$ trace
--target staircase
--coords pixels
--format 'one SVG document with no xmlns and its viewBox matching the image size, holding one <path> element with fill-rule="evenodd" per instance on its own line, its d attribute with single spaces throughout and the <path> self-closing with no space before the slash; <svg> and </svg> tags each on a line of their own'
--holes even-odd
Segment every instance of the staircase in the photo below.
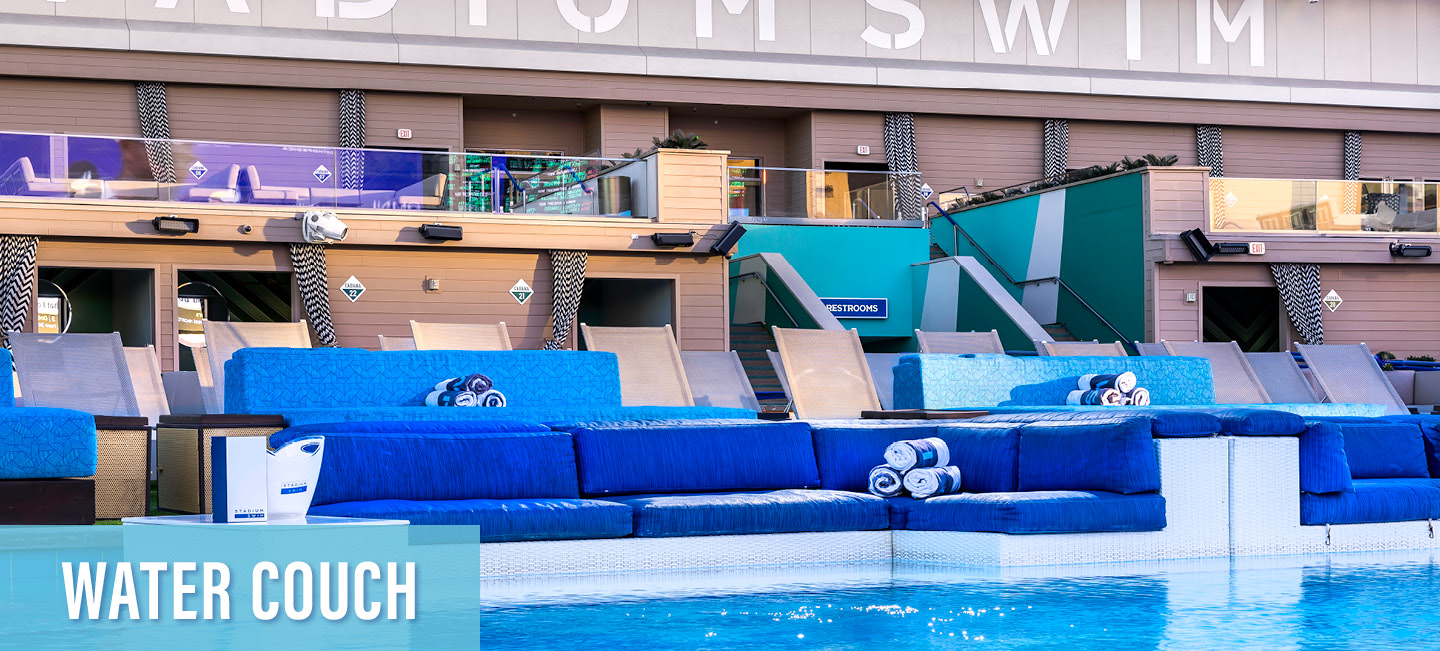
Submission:
<svg viewBox="0 0 1440 651">
<path fill-rule="evenodd" d="M 1058 323 L 1045 325 L 1043 327 L 1047 334 L 1056 342 L 1074 342 L 1078 340 L 1068 329 L 1064 324 Z"/>
<path fill-rule="evenodd" d="M 776 350 L 776 344 L 768 326 L 761 324 L 731 324 L 730 346 L 739 356 L 754 390 L 758 393 L 782 391 L 779 381 L 767 355 L 767 351 Z"/>
</svg>

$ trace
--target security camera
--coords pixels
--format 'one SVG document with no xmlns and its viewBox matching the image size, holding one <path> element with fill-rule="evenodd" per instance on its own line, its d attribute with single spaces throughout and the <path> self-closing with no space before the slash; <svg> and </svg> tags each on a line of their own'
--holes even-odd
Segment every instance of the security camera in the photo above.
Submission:
<svg viewBox="0 0 1440 651">
<path fill-rule="evenodd" d="M 302 223 L 302 236 L 306 242 L 315 243 L 327 243 L 344 240 L 348 232 L 348 226 L 338 219 L 334 212 L 326 211 L 308 211 L 301 217 Z"/>
</svg>

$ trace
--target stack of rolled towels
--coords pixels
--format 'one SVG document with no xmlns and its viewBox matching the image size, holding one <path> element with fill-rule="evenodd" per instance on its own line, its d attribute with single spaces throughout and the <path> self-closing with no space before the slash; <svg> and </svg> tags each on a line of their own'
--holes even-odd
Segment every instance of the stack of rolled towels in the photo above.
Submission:
<svg viewBox="0 0 1440 651">
<path fill-rule="evenodd" d="M 434 407 L 506 407 L 506 401 L 504 394 L 494 388 L 494 383 L 490 378 L 482 374 L 472 374 L 467 376 L 448 379 L 438 383 L 426 397 L 426 405 Z"/>
<path fill-rule="evenodd" d="M 1137 386 L 1137 378 L 1133 372 L 1125 372 L 1118 374 L 1092 374 L 1084 375 L 1079 378 L 1076 390 L 1069 393 L 1066 403 L 1070 405 L 1099 406 L 1150 406 L 1150 395 L 1147 389 Z"/>
<path fill-rule="evenodd" d="M 950 458 L 948 447 L 942 439 L 937 438 L 918 439 L 892 443 L 884 452 L 886 464 L 873 468 L 869 475 L 869 489 L 872 494 L 885 498 L 902 496 L 907 490 L 912 497 L 919 499 L 959 492 L 961 485 L 961 474 L 958 468 L 948 465 Z"/>
</svg>

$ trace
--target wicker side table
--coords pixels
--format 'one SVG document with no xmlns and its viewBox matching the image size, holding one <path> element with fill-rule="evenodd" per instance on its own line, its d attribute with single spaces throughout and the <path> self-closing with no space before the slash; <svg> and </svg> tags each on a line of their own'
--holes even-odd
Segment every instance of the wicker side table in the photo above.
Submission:
<svg viewBox="0 0 1440 651">
<path fill-rule="evenodd" d="M 95 416 L 98 459 L 97 472 L 93 477 L 95 489 L 95 518 L 100 519 L 115 519 L 148 515 L 149 466 L 151 431 L 148 420 L 142 417 Z"/>
<path fill-rule="evenodd" d="M 184 513 L 207 513 L 211 512 L 210 475 L 210 436 L 268 436 L 286 427 L 282 416 L 213 414 L 215 415 L 180 415 L 162 416 L 157 431 L 158 505 L 160 509 Z"/>
</svg>

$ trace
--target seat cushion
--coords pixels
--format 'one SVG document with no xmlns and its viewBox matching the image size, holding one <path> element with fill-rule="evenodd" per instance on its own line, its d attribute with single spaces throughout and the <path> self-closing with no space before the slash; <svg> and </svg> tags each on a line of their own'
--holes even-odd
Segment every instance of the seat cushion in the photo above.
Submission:
<svg viewBox="0 0 1440 651">
<path fill-rule="evenodd" d="M 1344 437 L 1345 449 L 1352 478 L 1357 479 L 1413 478 L 1430 478 L 1423 435 L 1417 423 L 1376 421 L 1368 422 L 1347 421 L 1338 424 Z"/>
<path fill-rule="evenodd" d="M 741 409 L 717 407 L 630 407 L 576 408 L 562 407 L 442 408 L 419 406 L 400 407 L 348 408 L 304 408 L 288 409 L 275 412 L 284 416 L 290 426 L 338 422 L 391 421 L 505 421 L 538 422 L 548 426 L 557 425 L 569 430 L 584 424 L 635 421 L 723 419 L 756 421 L 756 412 Z"/>
<path fill-rule="evenodd" d="M 1374 523 L 1440 519 L 1440 480 L 1415 478 L 1393 478 L 1389 479 L 1355 479 L 1353 492 L 1332 493 L 1321 495 L 1301 494 L 1301 523 L 1308 525 Z"/>
<path fill-rule="evenodd" d="M 314 425 L 285 429 L 269 437 L 273 447 L 302 436 L 319 434 L 327 438 L 313 504 L 323 504 L 380 500 L 449 500 L 539 498 L 579 498 L 572 436 L 552 431 L 537 424 L 466 422 L 375 422 Z"/>
<path fill-rule="evenodd" d="M 755 421 L 745 425 L 674 425 L 647 427 L 592 425 L 573 431 L 581 492 L 587 495 L 609 495 L 738 491 L 818 487 L 820 482 L 808 424 Z"/>
<path fill-rule="evenodd" d="M 1257 406 L 1253 408 L 1247 407 L 1231 407 L 1202 410 L 1220 419 L 1223 434 L 1234 436 L 1294 436 L 1304 431 L 1306 426 L 1304 418 L 1293 413 Z"/>
<path fill-rule="evenodd" d="M 1128 495 L 1099 491 L 1041 491 L 1037 492 L 976 494 L 965 493 L 918 500 L 907 498 L 890 498 L 892 528 L 931 531 L 962 531 L 1016 534 L 1145 531 L 1158 531 L 1166 526 L 1165 499 L 1156 492 Z"/>
<path fill-rule="evenodd" d="M 1006 423 L 972 424 L 968 421 L 960 425 L 861 426 L 857 425 L 818 427 L 814 430 L 815 452 L 821 475 L 821 487 L 826 489 L 867 492 L 869 470 L 884 463 L 883 450 L 896 441 L 933 437 L 945 440 L 950 452 L 950 464 L 961 470 L 964 490 L 971 492 L 1017 491 L 1016 471 L 1018 450 L 1019 426 Z"/>
<path fill-rule="evenodd" d="M 1036 423 L 1023 426 L 1019 436 L 1018 491 L 1101 491 L 1130 494 L 1158 491 L 1160 487 L 1158 458 L 1148 422 L 1137 418 L 1085 423 Z"/>
<path fill-rule="evenodd" d="M 311 507 L 309 515 L 407 520 L 413 525 L 479 525 L 481 542 L 504 542 L 625 537 L 631 533 L 631 512 L 625 506 L 603 501 L 576 499 L 521 499 L 507 500 L 474 499 L 470 500 L 435 501 L 382 500 L 330 504 Z"/>
<path fill-rule="evenodd" d="M 1314 422 L 1299 437 L 1300 488 L 1302 492 L 1319 494 L 1337 492 L 1348 492 L 1354 490 L 1345 448 L 1345 442 L 1340 426 L 1334 423 Z"/>
<path fill-rule="evenodd" d="M 1222 431 L 1220 419 L 1212 414 L 1192 410 L 1129 408 L 1118 411 L 1112 408 L 1084 411 L 1044 411 L 1021 413 L 1003 413 L 972 419 L 966 422 L 998 422 L 1021 423 L 1044 422 L 1086 422 L 1100 420 L 1112 420 L 1120 417 L 1145 419 L 1150 423 L 1152 436 L 1164 438 L 1184 438 L 1213 436 Z"/>
<path fill-rule="evenodd" d="M 889 527 L 885 500 L 868 494 L 823 490 L 778 490 L 769 492 L 719 493 L 692 495 L 648 495 L 610 499 L 633 509 L 635 535 L 641 537 L 658 537 L 838 531 L 880 530 Z"/>
<path fill-rule="evenodd" d="M 93 416 L 76 410 L 37 407 L 21 408 L 0 408 L 0 479 L 52 479 L 74 477 L 89 477 L 96 473 L 98 460 L 96 430 Z"/>
</svg>

